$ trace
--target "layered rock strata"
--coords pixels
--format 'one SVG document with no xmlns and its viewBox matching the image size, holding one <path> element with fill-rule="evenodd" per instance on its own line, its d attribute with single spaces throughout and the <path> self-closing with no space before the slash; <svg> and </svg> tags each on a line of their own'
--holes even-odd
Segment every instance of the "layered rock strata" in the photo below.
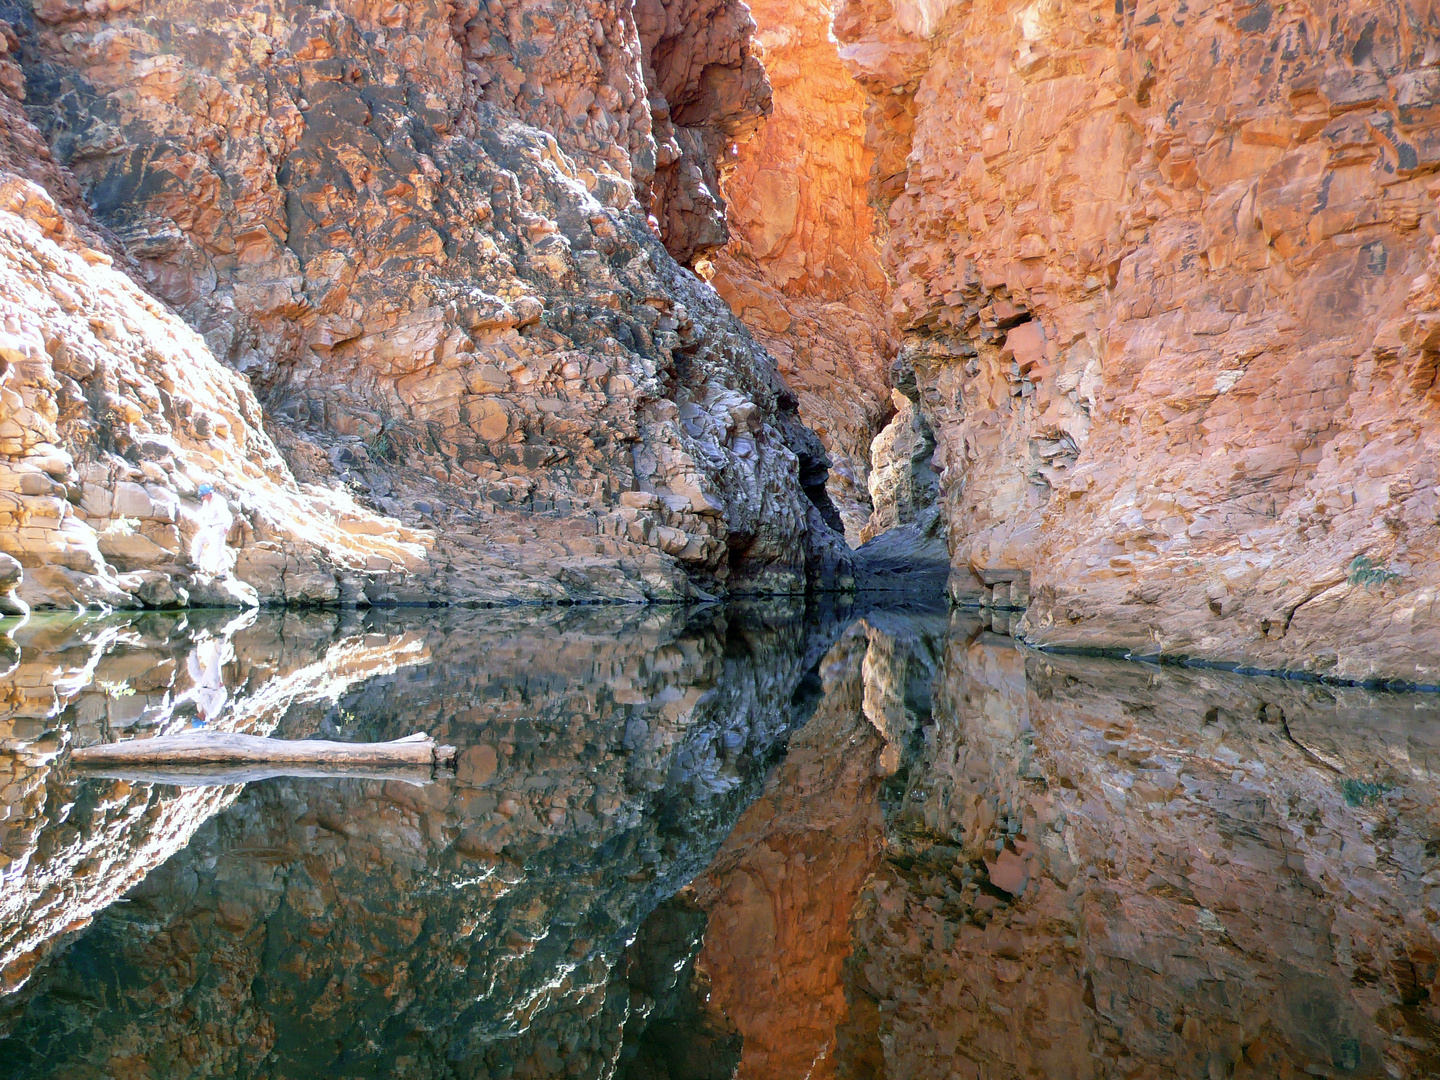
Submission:
<svg viewBox="0 0 1440 1080">
<path fill-rule="evenodd" d="M 89 360 L 184 353 L 203 385 L 187 386 L 151 368 L 121 379 L 92 422 L 130 425 L 135 445 L 109 445 L 90 431 L 50 432 L 45 408 L 14 402 L 18 465 L 97 496 L 69 511 L 47 505 L 27 559 L 72 572 L 36 574 L 32 600 L 146 599 L 121 575 L 152 570 L 173 575 L 194 470 L 186 456 L 238 446 L 272 483 L 215 470 L 224 493 L 241 507 L 239 578 L 270 598 L 370 601 L 686 597 L 693 588 L 792 590 L 844 570 L 825 521 L 825 453 L 765 355 L 716 295 L 670 256 L 693 263 L 726 240 L 716 172 L 733 139 L 749 133 L 769 107 L 769 87 L 747 44 L 751 23 L 740 3 L 331 5 L 279 4 L 253 14 L 179 0 L 159 5 L 41 3 L 23 12 L 7 40 L 6 83 L 50 142 L 56 162 L 42 166 L 43 140 L 27 159 L 41 187 L 73 184 L 116 242 L 112 251 L 162 306 L 91 263 L 43 270 L 13 290 L 16 315 L 70 305 L 74 334 L 25 323 L 14 362 L 96 397 Z M 111 527 L 103 498 L 132 483 L 175 513 L 124 514 L 164 556 L 131 539 L 113 562 L 87 533 Z M 98 290 L 124 291 L 162 327 L 128 316 L 111 331 L 84 322 L 117 318 Z M 255 397 L 231 376 L 212 372 L 211 356 L 248 377 L 281 455 L 271 452 Z M 285 519 L 300 513 L 325 534 L 288 541 Z M 38 240 L 16 237 L 10 263 L 20 268 Z M 89 216 L 52 190 L 61 222 Z M 177 311 L 201 336 L 185 335 L 162 305 Z M 63 455 L 31 461 L 42 442 Z M 65 361 L 73 340 L 87 364 Z"/>
<path fill-rule="evenodd" d="M 773 87 L 773 112 L 756 136 L 742 144 L 724 181 L 732 242 L 712 256 L 709 271 L 714 286 L 771 354 L 798 398 L 801 419 L 822 438 L 832 464 L 827 486 L 852 546 L 857 546 L 871 513 L 869 443 L 891 414 L 888 367 L 896 349 L 887 330 L 888 289 L 874 241 L 877 222 L 868 202 L 867 187 L 873 155 L 864 142 L 864 93 L 841 65 L 829 32 L 833 6 L 828 0 L 758 0 L 750 5 L 758 28 L 753 44 Z"/>
<path fill-rule="evenodd" d="M 835 17 L 841 55 L 869 94 L 867 137 L 875 157 L 872 193 L 886 223 L 884 248 L 903 367 L 916 375 L 921 406 L 933 431 L 957 597 L 974 593 L 973 569 L 1031 570 L 1033 603 L 1021 630 L 1031 642 L 1187 655 L 1350 678 L 1397 676 L 1424 684 L 1440 683 L 1435 378 L 1437 96 L 1434 27 L 1422 11 L 1359 2 L 1078 5 L 845 0 Z"/>
</svg>

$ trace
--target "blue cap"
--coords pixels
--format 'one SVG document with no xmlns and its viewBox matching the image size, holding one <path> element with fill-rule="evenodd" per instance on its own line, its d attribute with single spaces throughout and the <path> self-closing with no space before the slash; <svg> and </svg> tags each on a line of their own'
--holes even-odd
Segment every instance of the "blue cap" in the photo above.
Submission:
<svg viewBox="0 0 1440 1080">
<path fill-rule="evenodd" d="M 201 497 L 214 493 L 214 488 L 212 484 L 208 483 L 202 483 L 198 489 L 198 493 Z"/>
</svg>

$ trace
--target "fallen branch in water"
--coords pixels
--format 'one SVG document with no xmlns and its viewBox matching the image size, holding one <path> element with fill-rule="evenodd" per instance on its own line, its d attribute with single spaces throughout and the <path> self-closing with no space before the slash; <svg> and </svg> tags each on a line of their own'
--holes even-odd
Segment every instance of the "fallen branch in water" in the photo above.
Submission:
<svg viewBox="0 0 1440 1080">
<path fill-rule="evenodd" d="M 400 781 L 415 786 L 426 786 L 434 781 L 434 767 L 402 764 L 376 768 L 354 768 L 342 765 L 326 766 L 305 766 L 141 765 L 111 764 L 84 764 L 77 771 L 87 777 L 126 781 L 130 783 L 145 782 L 184 787 L 204 787 L 251 783 L 274 778 L 352 779 L 388 782 Z"/>
<path fill-rule="evenodd" d="M 197 733 L 136 739 L 81 748 L 71 753 L 71 764 L 86 771 L 123 770 L 133 778 L 182 783 L 233 783 L 281 775 L 414 779 L 418 773 L 427 779 L 434 768 L 454 766 L 455 747 L 436 744 L 427 734 L 419 733 L 385 743 L 348 743 L 320 740 L 285 740 L 230 733 Z"/>
</svg>

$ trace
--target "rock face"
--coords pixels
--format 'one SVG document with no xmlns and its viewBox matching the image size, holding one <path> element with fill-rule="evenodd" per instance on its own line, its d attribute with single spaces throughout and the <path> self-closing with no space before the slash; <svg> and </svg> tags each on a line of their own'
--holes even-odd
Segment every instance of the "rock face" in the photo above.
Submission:
<svg viewBox="0 0 1440 1080">
<path fill-rule="evenodd" d="M 197 334 L 114 267 L 108 253 L 85 245 L 43 188 L 26 178 L 6 172 L 0 175 L 0 391 L 0 491 L 0 546 L 24 573 L 14 595 L 30 605 L 183 606 L 187 603 L 253 604 L 259 601 L 324 601 L 363 597 L 367 579 L 377 566 L 421 568 L 426 550 L 421 535 L 362 507 L 345 491 L 304 490 L 296 483 L 261 424 L 260 406 L 244 380 L 215 361 Z M 200 527 L 199 484 L 212 483 L 240 512 L 237 578 L 203 575 L 190 560 L 191 545 Z"/>
<path fill-rule="evenodd" d="M 920 403 L 934 434 L 957 596 L 973 592 L 971 569 L 1030 569 L 1035 588 L 1022 633 L 1040 644 L 1116 646 L 1358 678 L 1387 674 L 1433 685 L 1440 670 L 1440 534 L 1437 530 L 1436 262 L 1434 28 L 1427 13 L 1364 3 L 1140 5 L 845 0 L 834 22 L 841 55 L 867 90 L 876 205 L 882 212 L 902 367 L 917 377 Z"/>
<path fill-rule="evenodd" d="M 759 28 L 753 44 L 768 73 L 774 96 L 773 113 L 754 138 L 742 144 L 725 181 L 732 243 L 712 257 L 713 285 L 776 359 L 781 372 L 798 397 L 802 420 L 822 438 L 833 464 L 827 486 L 852 546 L 857 546 L 872 507 L 867 489 L 870 441 L 891 413 L 888 367 L 895 349 L 886 328 L 889 290 L 874 242 L 876 220 L 866 198 L 872 155 L 864 143 L 864 94 L 840 63 L 829 34 L 833 6 L 825 0 L 758 0 L 750 5 Z"/>
<path fill-rule="evenodd" d="M 214 386 L 169 386 L 159 370 L 116 374 L 119 403 L 92 403 L 169 447 L 145 452 L 80 431 L 51 432 L 59 406 L 25 404 L 16 456 L 62 485 L 154 484 L 175 515 L 147 518 L 113 561 L 81 525 L 109 525 L 103 507 L 38 507 L 31 560 L 64 568 L 27 587 L 39 603 L 136 595 L 117 575 L 169 565 L 147 547 L 183 548 L 187 469 L 182 454 L 235 441 L 277 488 L 335 491 L 335 507 L 269 509 L 274 493 L 220 474 L 243 516 L 239 576 L 268 596 L 314 599 L 674 598 L 690 594 L 690 578 L 712 589 L 792 589 L 842 568 L 824 519 L 825 454 L 769 360 L 710 289 L 670 258 L 692 263 L 726 240 L 717 184 L 718 161 L 769 109 L 769 85 L 748 46 L 749 17 L 738 2 L 404 5 L 278 3 L 255 15 L 179 0 L 167 5 L 37 3 L 6 38 L 5 75 L 55 152 L 34 139 L 17 153 L 61 210 L 30 210 L 31 232 L 12 236 L 11 273 L 34 261 L 25 252 L 89 223 L 74 187 L 117 241 L 109 253 L 200 333 L 190 335 L 97 255 L 9 283 L 18 312 L 67 305 L 88 353 L 187 353 Z M 96 398 L 100 378 L 66 360 L 72 339 L 30 328 L 16 347 L 24 380 L 56 379 Z M 375 539 L 371 562 L 352 567 L 341 539 L 289 543 L 282 518 L 301 513 Z M 164 325 L 143 325 L 77 283 L 92 279 Z M 281 454 L 270 451 L 255 398 L 233 376 L 211 373 L 210 355 L 249 377 Z M 382 518 L 387 514 L 437 531 L 424 537 Z M 33 461 L 42 442 L 62 455 Z M 357 515 L 345 487 L 367 504 Z"/>
</svg>

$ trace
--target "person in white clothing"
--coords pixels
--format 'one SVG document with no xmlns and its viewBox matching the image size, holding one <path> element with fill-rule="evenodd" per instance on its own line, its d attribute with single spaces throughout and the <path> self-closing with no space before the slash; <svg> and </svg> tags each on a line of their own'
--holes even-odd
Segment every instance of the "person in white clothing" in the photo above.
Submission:
<svg viewBox="0 0 1440 1080">
<path fill-rule="evenodd" d="M 199 528 L 191 543 L 190 552 L 191 561 L 201 573 L 214 577 L 222 577 L 231 573 L 235 564 L 235 556 L 226 545 L 226 539 L 235 519 L 224 497 L 215 491 L 210 483 L 199 485 L 200 509 L 196 516 Z"/>
</svg>

